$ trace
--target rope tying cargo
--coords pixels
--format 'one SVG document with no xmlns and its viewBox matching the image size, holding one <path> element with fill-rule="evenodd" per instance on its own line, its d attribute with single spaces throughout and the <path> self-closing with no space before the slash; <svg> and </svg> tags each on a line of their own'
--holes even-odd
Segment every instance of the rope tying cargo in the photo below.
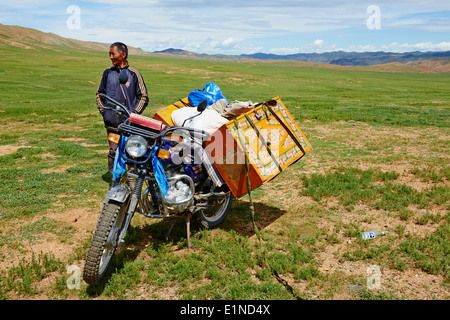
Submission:
<svg viewBox="0 0 450 320">
<path fill-rule="evenodd" d="M 249 158 L 247 152 L 244 152 L 245 158 L 245 164 L 247 183 L 247 189 L 249 200 L 249 207 L 252 220 L 252 224 L 259 243 L 259 247 L 262 252 L 264 261 L 264 265 L 262 267 L 266 266 L 274 276 L 277 280 L 279 282 L 286 287 L 287 290 L 298 300 L 302 300 L 294 291 L 287 281 L 281 278 L 278 273 L 271 265 L 267 258 L 266 248 L 263 245 L 260 233 L 255 221 L 255 210 L 254 205 L 251 194 L 251 185 L 249 171 Z M 246 151 L 246 140 L 241 135 L 238 124 L 237 120 L 235 118 L 233 119 L 237 132 L 237 136 L 242 147 Z"/>
</svg>

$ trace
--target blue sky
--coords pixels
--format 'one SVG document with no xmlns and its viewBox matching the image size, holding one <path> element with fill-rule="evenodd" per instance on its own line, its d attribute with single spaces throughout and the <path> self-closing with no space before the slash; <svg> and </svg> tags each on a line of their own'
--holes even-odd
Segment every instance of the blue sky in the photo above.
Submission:
<svg viewBox="0 0 450 320">
<path fill-rule="evenodd" d="M 170 47 L 183 49 L 199 53 L 213 53 L 236 54 L 261 52 L 280 54 L 308 53 L 340 50 L 351 51 L 387 51 L 394 52 L 450 50 L 450 0 L 405 1 L 347 0 L 338 1 L 322 0 L 299 1 L 295 0 L 230 0 L 226 1 L 206 0 L 57 0 L 0 0 L 0 24 L 17 25 L 54 33 L 66 37 L 83 40 L 109 43 L 121 41 L 148 51 L 162 50 Z"/>
</svg>

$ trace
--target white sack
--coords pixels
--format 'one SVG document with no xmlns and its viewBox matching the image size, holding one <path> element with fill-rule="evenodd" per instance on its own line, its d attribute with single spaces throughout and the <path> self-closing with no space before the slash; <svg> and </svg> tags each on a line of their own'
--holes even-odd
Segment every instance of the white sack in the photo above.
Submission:
<svg viewBox="0 0 450 320">
<path fill-rule="evenodd" d="M 187 121 L 183 126 L 201 130 L 206 132 L 211 135 L 218 129 L 223 125 L 229 121 L 229 120 L 221 116 L 217 111 L 207 108 L 199 115 L 194 118 Z M 199 114 L 197 108 L 191 107 L 184 107 L 177 110 L 173 111 L 171 115 L 173 123 L 177 126 L 182 126 L 185 119 L 187 119 L 195 115 Z"/>
</svg>

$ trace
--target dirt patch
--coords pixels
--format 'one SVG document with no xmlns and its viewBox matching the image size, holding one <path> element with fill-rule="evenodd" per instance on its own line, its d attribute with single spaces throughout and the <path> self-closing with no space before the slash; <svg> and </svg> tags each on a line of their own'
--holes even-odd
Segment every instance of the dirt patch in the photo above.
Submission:
<svg viewBox="0 0 450 320">
<path fill-rule="evenodd" d="M 38 156 L 38 157 L 44 160 L 45 159 L 53 159 L 57 158 L 57 156 L 51 153 L 44 153 L 39 155 Z"/>
<path fill-rule="evenodd" d="M 45 169 L 40 171 L 44 174 L 55 173 L 62 173 L 67 172 L 65 171 L 73 166 L 71 165 L 65 165 L 60 167 Z"/>
<path fill-rule="evenodd" d="M 2 156 L 15 153 L 18 149 L 23 148 L 29 148 L 29 146 L 19 145 L 20 146 L 14 145 L 0 145 L 0 156 Z"/>
<path fill-rule="evenodd" d="M 326 276 L 331 278 L 335 277 L 344 278 L 358 278 L 361 280 L 353 285 L 342 286 L 332 297 L 338 300 L 351 298 L 361 289 L 377 294 L 381 291 L 390 293 L 396 297 L 402 299 L 406 298 L 418 300 L 424 300 L 433 299 L 444 300 L 448 298 L 449 291 L 442 287 L 444 279 L 442 276 L 429 274 L 419 270 L 412 270 L 400 271 L 387 268 L 383 268 L 377 265 L 362 261 L 349 261 L 341 262 L 337 261 L 333 250 L 339 251 L 339 248 L 327 248 L 327 252 L 321 253 L 318 258 L 320 265 L 319 270 Z M 374 275 L 374 271 L 379 271 L 379 279 L 377 284 L 379 288 L 371 281 Z M 344 244 L 344 246 L 351 246 L 351 244 Z"/>
<path fill-rule="evenodd" d="M 86 141 L 88 139 L 82 138 L 60 138 L 60 140 L 65 141 L 78 142 L 82 141 Z M 83 128 L 79 128 L 81 132 L 81 130 Z"/>
<path fill-rule="evenodd" d="M 50 253 L 62 261 L 66 261 L 73 253 L 74 248 L 78 247 L 85 241 L 90 238 L 95 227 L 102 204 L 99 204 L 99 208 L 96 212 L 91 208 L 76 208 L 63 210 L 65 205 L 61 204 L 59 209 L 54 209 L 44 216 L 37 216 L 25 223 L 30 224 L 44 218 L 53 221 L 59 222 L 58 234 L 63 231 L 65 226 L 70 226 L 68 232 L 72 235 L 66 240 L 63 234 L 58 235 L 52 232 L 46 232 L 38 235 L 36 239 L 30 241 L 25 239 L 18 243 L 12 243 L 14 248 L 22 248 L 19 250 L 15 250 L 8 245 L 0 246 L 0 254 L 3 258 L 0 262 L 0 269 L 5 270 L 18 264 L 21 260 L 30 261 L 33 254 L 37 257 L 41 253 Z M 9 234 L 15 228 L 19 228 L 23 225 L 12 223 L 9 227 L 3 226 L 2 233 Z"/>
<path fill-rule="evenodd" d="M 82 233 L 82 234 L 88 231 L 93 231 L 95 227 L 98 217 L 100 211 L 96 212 L 92 212 L 92 208 L 75 208 L 59 212 L 54 212 L 47 214 L 47 217 L 59 221 L 64 222 L 70 225 L 78 230 L 77 234 Z"/>
</svg>

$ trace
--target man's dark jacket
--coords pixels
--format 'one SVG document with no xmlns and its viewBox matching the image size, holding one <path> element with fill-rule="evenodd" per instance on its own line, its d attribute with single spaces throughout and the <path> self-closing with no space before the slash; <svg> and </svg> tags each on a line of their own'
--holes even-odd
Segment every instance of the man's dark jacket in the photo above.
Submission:
<svg viewBox="0 0 450 320">
<path fill-rule="evenodd" d="M 123 68 L 128 72 L 128 80 L 126 84 L 120 84 L 119 79 L 119 73 L 121 69 L 115 66 L 106 69 L 103 73 L 102 78 L 97 93 L 97 102 L 98 108 L 103 117 L 106 128 L 117 128 L 119 124 L 125 120 L 125 117 L 121 115 L 117 115 L 115 111 L 103 109 L 105 106 L 102 102 L 98 94 L 101 93 L 105 94 L 126 106 L 130 113 L 135 112 L 133 113 L 141 114 L 148 104 L 148 96 L 146 86 L 140 72 L 134 68 L 127 65 Z"/>
</svg>

